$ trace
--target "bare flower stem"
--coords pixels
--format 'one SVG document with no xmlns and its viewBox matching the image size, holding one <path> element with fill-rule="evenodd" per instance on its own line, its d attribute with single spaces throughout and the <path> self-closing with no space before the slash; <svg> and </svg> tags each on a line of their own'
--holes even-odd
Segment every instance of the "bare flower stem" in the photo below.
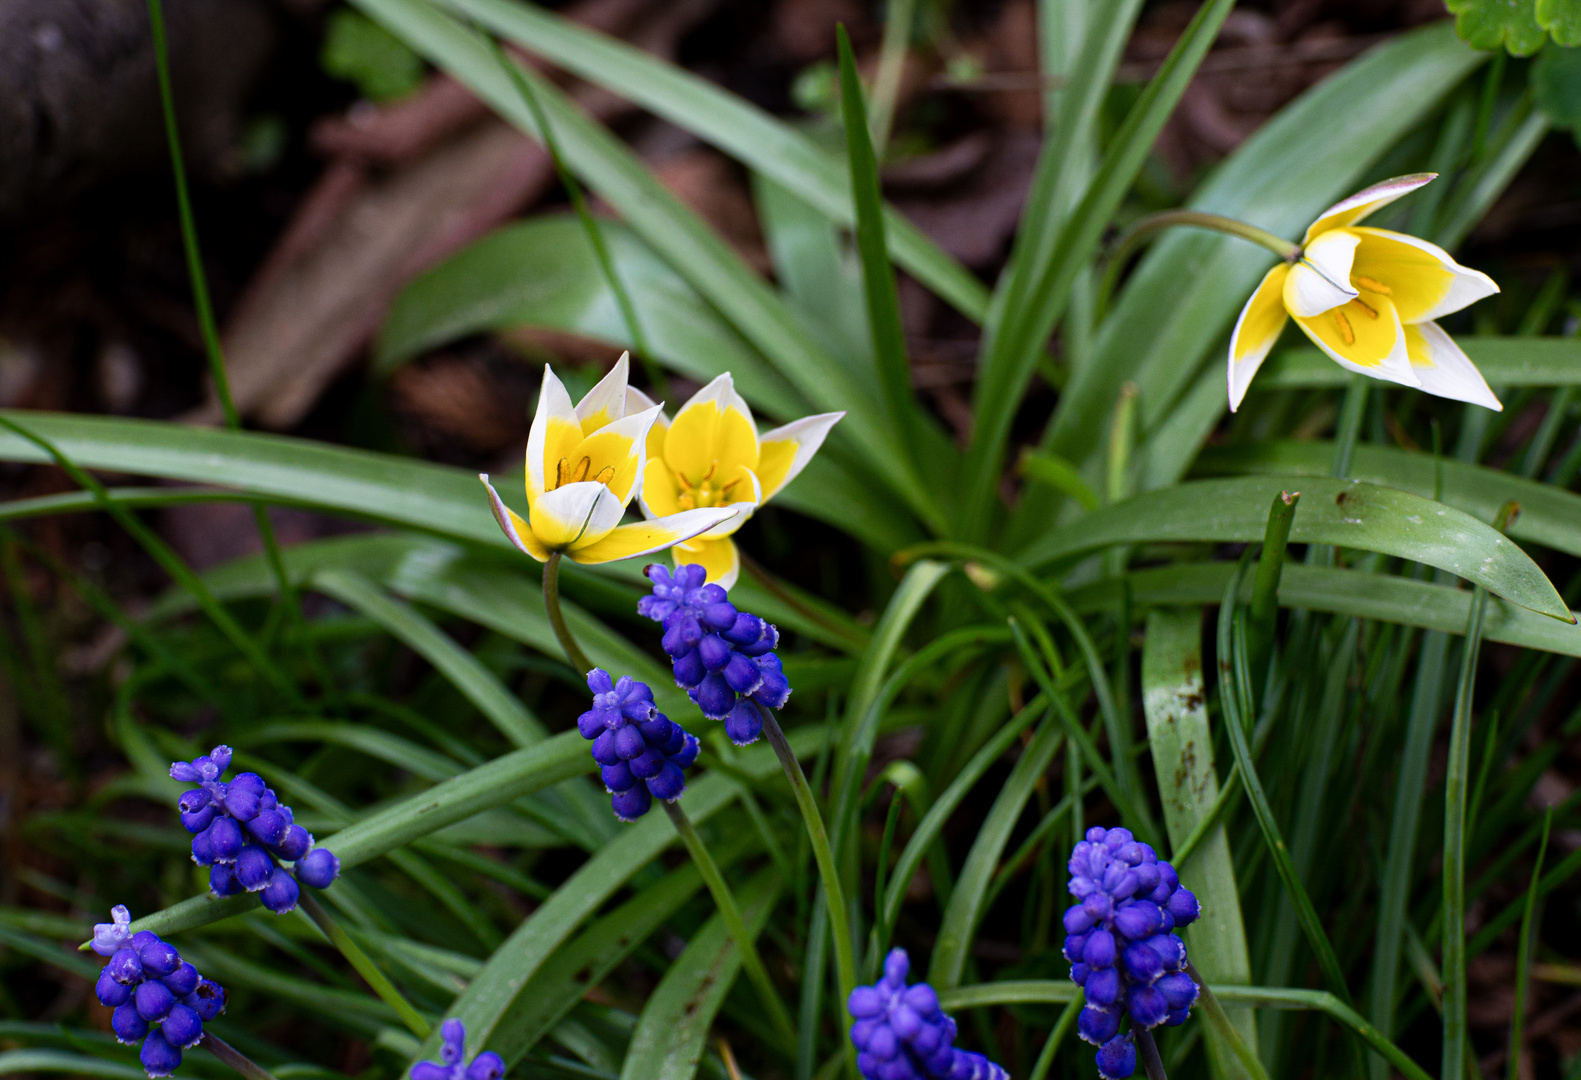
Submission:
<svg viewBox="0 0 1581 1080">
<path fill-rule="evenodd" d="M 1136 1027 L 1135 1036 L 1142 1065 L 1148 1080 L 1168 1080 L 1158 1049 L 1149 1028 Z"/>
<path fill-rule="evenodd" d="M 215 1057 L 249 1080 L 276 1080 L 271 1073 L 251 1060 L 211 1032 L 205 1031 L 199 1044 Z"/>
<path fill-rule="evenodd" d="M 568 660 L 579 675 L 585 676 L 594 666 L 574 639 L 564 619 L 559 596 L 559 572 L 562 554 L 557 551 L 551 553 L 543 571 L 543 591 L 546 610 L 557 638 Z"/>
</svg>

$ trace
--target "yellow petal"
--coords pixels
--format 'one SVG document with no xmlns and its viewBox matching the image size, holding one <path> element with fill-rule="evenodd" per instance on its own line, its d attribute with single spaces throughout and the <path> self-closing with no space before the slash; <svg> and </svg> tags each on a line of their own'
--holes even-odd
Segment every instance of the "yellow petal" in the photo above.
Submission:
<svg viewBox="0 0 1581 1080">
<path fill-rule="evenodd" d="M 1473 364 L 1448 334 L 1433 321 L 1403 327 L 1409 360 L 1423 391 L 1438 396 L 1478 405 L 1497 411 L 1502 411 L 1502 405 Z"/>
<path fill-rule="evenodd" d="M 1356 372 L 1410 386 L 1419 385 L 1408 361 L 1403 331 L 1397 315 L 1387 297 L 1365 292 L 1354 301 L 1311 318 L 1296 317 L 1296 322 L 1312 341 L 1343 367 Z"/>
<path fill-rule="evenodd" d="M 583 435 L 589 435 L 626 415 L 627 385 L 629 370 L 629 354 L 623 353 L 610 372 L 577 404 L 575 409 Z"/>
<path fill-rule="evenodd" d="M 1419 238 L 1391 231 L 1363 227 L 1351 230 L 1360 239 L 1351 271 L 1352 283 L 1363 288 L 1386 289 L 1404 324 L 1428 321 L 1459 310 L 1478 300 L 1498 292 L 1498 286 L 1485 274 L 1460 265 L 1444 250 Z"/>
<path fill-rule="evenodd" d="M 682 492 L 674 474 L 661 457 L 650 457 L 645 464 L 640 504 L 644 516 L 651 519 L 663 517 L 680 512 L 679 498 Z"/>
<path fill-rule="evenodd" d="M 1328 208 L 1309 227 L 1303 239 L 1303 246 L 1324 232 L 1353 225 L 1372 213 L 1433 180 L 1437 173 L 1417 173 L 1390 179 L 1371 186 Z"/>
<path fill-rule="evenodd" d="M 533 533 L 529 524 L 506 506 L 490 482 L 487 474 L 479 474 L 480 479 L 488 491 L 492 510 L 496 520 L 505 534 L 518 549 L 541 562 L 546 562 L 549 552 Z"/>
<path fill-rule="evenodd" d="M 702 534 L 701 539 L 719 539 L 733 534 L 749 519 L 763 500 L 761 484 L 754 471 L 739 465 L 732 475 L 726 478 L 731 482 L 729 490 L 719 505 L 735 510 L 734 516 Z"/>
<path fill-rule="evenodd" d="M 816 453 L 835 424 L 845 416 L 843 411 L 805 417 L 763 434 L 759 441 L 759 459 L 756 471 L 762 487 L 762 500 L 766 501 L 781 490 L 797 476 Z"/>
<path fill-rule="evenodd" d="M 684 565 L 701 565 L 706 573 L 707 581 L 728 590 L 733 587 L 739 577 L 740 565 L 739 549 L 732 539 L 726 537 L 718 539 L 707 539 L 699 538 L 676 545 L 671 549 L 671 555 L 677 568 Z"/>
<path fill-rule="evenodd" d="M 546 364 L 536 413 L 530 429 L 526 455 L 526 492 L 529 504 L 540 495 L 556 486 L 555 467 L 557 462 L 568 455 L 583 437 L 580 420 L 565 388 Z"/>
<path fill-rule="evenodd" d="M 664 439 L 664 456 L 670 467 L 695 487 L 717 469 L 741 465 L 756 469 L 759 455 L 758 439 L 749 406 L 734 390 L 729 372 L 711 381 L 681 408 Z"/>
<path fill-rule="evenodd" d="M 650 521 L 620 525 L 595 542 L 573 548 L 566 553 L 573 561 L 590 564 L 608 562 L 647 554 L 664 549 L 706 531 L 732 514 L 730 509 L 713 508 L 689 511 Z"/>
<path fill-rule="evenodd" d="M 1245 395 L 1248 385 L 1283 330 L 1288 318 L 1283 298 L 1284 281 L 1292 269 L 1290 264 L 1281 262 L 1269 270 L 1243 308 L 1232 334 L 1228 363 L 1228 390 L 1230 411 L 1234 412 Z"/>
<path fill-rule="evenodd" d="M 571 483 L 545 493 L 530 505 L 531 530 L 547 550 L 566 550 L 580 541 L 585 543 L 598 539 L 611 530 L 620 519 L 623 507 L 605 484 L 589 481 Z"/>
<path fill-rule="evenodd" d="M 1359 238 L 1344 230 L 1335 230 L 1322 235 L 1304 249 L 1301 259 L 1291 269 L 1285 280 L 1282 293 L 1285 305 L 1290 314 L 1299 317 L 1312 317 L 1347 303 L 1357 295 L 1357 290 L 1350 284 L 1351 266 Z"/>
</svg>

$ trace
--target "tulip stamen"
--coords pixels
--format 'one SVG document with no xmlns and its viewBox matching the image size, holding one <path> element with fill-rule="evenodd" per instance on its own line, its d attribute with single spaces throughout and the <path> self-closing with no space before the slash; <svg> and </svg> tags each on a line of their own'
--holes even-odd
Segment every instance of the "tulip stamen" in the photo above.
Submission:
<svg viewBox="0 0 1581 1080">
<path fill-rule="evenodd" d="M 1380 317 L 1378 311 L 1360 299 L 1356 299 L 1351 302 L 1357 305 L 1371 318 L 1376 320 Z"/>
<path fill-rule="evenodd" d="M 1344 342 L 1348 346 L 1354 345 L 1356 338 L 1353 328 L 1343 312 L 1336 310 L 1334 314 L 1334 320 L 1339 333 Z"/>
<path fill-rule="evenodd" d="M 1356 276 L 1353 280 L 1359 286 L 1371 292 L 1386 296 L 1392 295 L 1393 289 L 1377 280 L 1368 276 Z"/>
<path fill-rule="evenodd" d="M 583 456 L 573 469 L 568 458 L 561 457 L 556 467 L 556 481 L 553 490 L 571 483 L 587 481 L 591 468 L 591 460 L 589 456 Z M 605 466 L 592 478 L 597 482 L 608 483 L 614 476 L 614 466 Z"/>
</svg>

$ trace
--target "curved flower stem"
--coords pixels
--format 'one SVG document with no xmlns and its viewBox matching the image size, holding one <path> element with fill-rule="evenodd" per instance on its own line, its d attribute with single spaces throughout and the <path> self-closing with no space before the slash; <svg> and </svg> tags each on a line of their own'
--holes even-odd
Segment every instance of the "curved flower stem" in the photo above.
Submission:
<svg viewBox="0 0 1581 1080">
<path fill-rule="evenodd" d="M 1149 1080 L 1167 1080 L 1167 1076 L 1158 1050 L 1150 1029 L 1137 1027 L 1134 1032 L 1143 1069 Z"/>
<path fill-rule="evenodd" d="M 834 939 L 839 980 L 843 999 L 847 999 L 856 986 L 856 967 L 845 899 L 825 827 L 808 781 L 773 712 L 760 704 L 758 708 L 764 724 L 764 731 L 790 782 L 802 815 L 823 884 L 830 918 L 830 930 Z"/>
<path fill-rule="evenodd" d="M 787 1050 L 794 1048 L 796 1041 L 796 1031 L 770 978 L 736 901 L 719 868 L 679 802 L 663 801 L 664 808 L 713 897 L 717 909 L 741 952 L 743 965 L 769 1012 L 772 1023 L 785 1040 Z"/>
<path fill-rule="evenodd" d="M 314 897 L 304 891 L 299 899 L 299 905 L 364 980 L 377 996 L 392 1008 L 411 1031 L 420 1039 L 428 1038 L 431 1029 L 429 1024 L 405 998 L 365 952 Z"/>
<path fill-rule="evenodd" d="M 1155 234 L 1169 227 L 1184 226 L 1213 230 L 1263 246 L 1288 262 L 1295 262 L 1301 255 L 1301 247 L 1258 227 L 1220 215 L 1192 210 L 1170 210 L 1146 216 L 1135 223 L 1121 237 L 1108 261 L 1095 306 L 1095 320 L 1102 320 L 1120 272 L 1131 254 Z"/>
<path fill-rule="evenodd" d="M 277 1080 L 272 1074 L 242 1054 L 211 1032 L 204 1031 L 199 1044 L 215 1057 L 249 1080 Z"/>
<path fill-rule="evenodd" d="M 1234 1054 L 1252 1080 L 1269 1080 L 1268 1075 L 1257 1055 L 1252 1051 L 1228 1017 L 1220 1003 L 1194 966 L 1188 961 L 1185 969 L 1199 987 L 1199 1001 L 1205 1018 Z"/>
<path fill-rule="evenodd" d="M 543 592 L 547 613 L 557 638 L 568 660 L 580 676 L 585 676 L 594 666 L 580 648 L 569 630 L 564 618 L 559 597 L 559 571 L 562 554 L 557 551 L 551 553 L 543 571 Z"/>
</svg>

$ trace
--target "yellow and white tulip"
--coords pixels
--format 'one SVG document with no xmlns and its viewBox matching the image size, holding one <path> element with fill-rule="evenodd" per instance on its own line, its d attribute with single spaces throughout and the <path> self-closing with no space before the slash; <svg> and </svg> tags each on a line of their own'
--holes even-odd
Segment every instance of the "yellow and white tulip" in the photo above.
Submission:
<svg viewBox="0 0 1581 1080">
<path fill-rule="evenodd" d="M 704 533 L 734 516 L 734 508 L 712 506 L 689 509 L 631 524 L 620 524 L 628 503 L 641 492 L 651 430 L 663 409 L 627 386 L 628 360 L 623 355 L 615 368 L 576 405 L 547 364 L 537 410 L 530 431 L 526 455 L 527 520 L 508 508 L 483 473 L 480 478 L 489 492 L 493 512 L 503 531 L 517 548 L 543 563 L 556 551 L 579 563 L 601 563 L 652 553 Z"/>
<path fill-rule="evenodd" d="M 1271 268 L 1243 308 L 1232 337 L 1227 365 L 1230 409 L 1237 409 L 1251 380 L 1291 316 L 1310 339 L 1342 367 L 1372 377 L 1419 388 L 1428 393 L 1499 410 L 1503 408 L 1469 358 L 1433 320 L 1500 291 L 1487 275 L 1459 265 L 1448 253 L 1433 244 L 1405 234 L 1357 225 L 1363 218 L 1432 180 L 1435 174 L 1416 174 L 1384 181 L 1331 206 L 1306 231 L 1298 257 Z"/>
<path fill-rule="evenodd" d="M 640 498 L 643 513 L 656 522 L 714 507 L 730 509 L 730 518 L 672 547 L 675 564 L 702 564 L 710 581 L 730 589 L 740 573 L 740 556 L 732 535 L 761 506 L 798 475 L 821 446 L 829 431 L 845 414 L 838 412 L 809 416 L 759 435 L 749 406 L 734 389 L 732 376 L 725 372 L 706 385 L 681 408 L 671 423 L 660 413 L 647 436 L 647 459 Z"/>
</svg>

